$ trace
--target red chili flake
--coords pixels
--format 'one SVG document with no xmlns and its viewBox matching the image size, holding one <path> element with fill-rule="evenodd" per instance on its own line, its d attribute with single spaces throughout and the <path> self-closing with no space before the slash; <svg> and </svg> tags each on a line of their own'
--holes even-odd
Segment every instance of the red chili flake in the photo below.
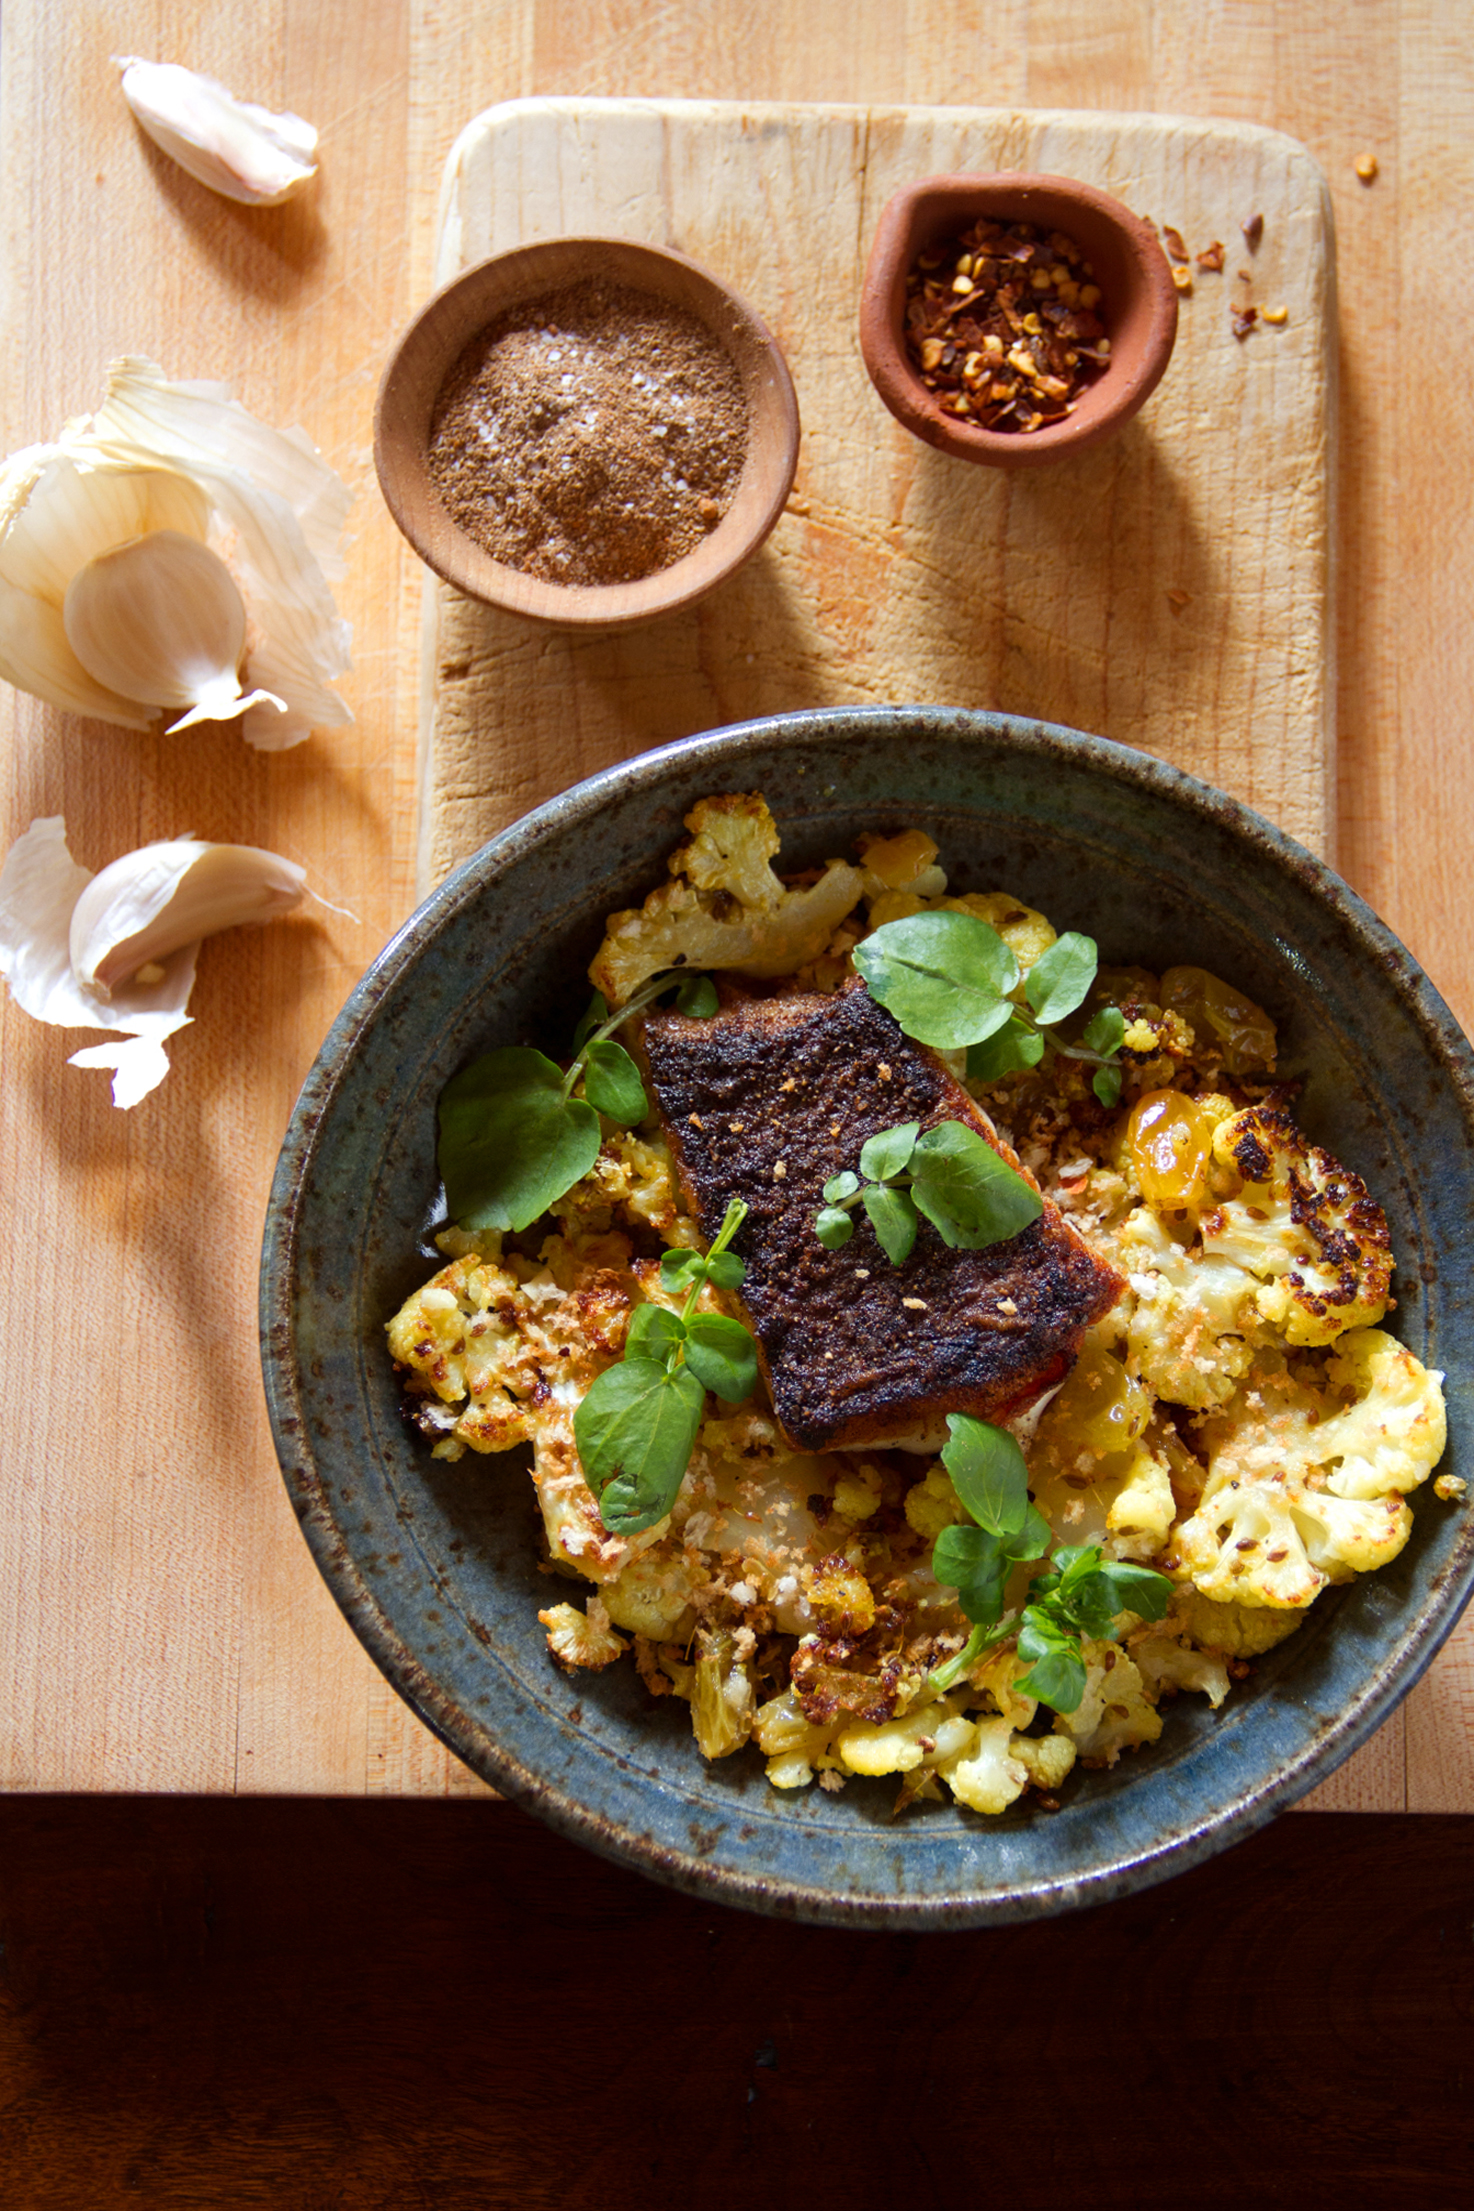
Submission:
<svg viewBox="0 0 1474 2211">
<path fill-rule="evenodd" d="M 1264 231 L 1264 216 L 1257 212 L 1241 223 L 1241 229 L 1251 252 L 1257 251 Z"/>
<path fill-rule="evenodd" d="M 998 223 L 982 217 L 961 235 L 934 242 L 919 255 L 908 273 L 905 322 L 908 355 L 944 413 L 988 429 L 1025 434 L 1069 415 L 1082 392 L 1108 367 L 1111 347 L 1091 266 L 1071 237 L 1026 223 Z"/>
<path fill-rule="evenodd" d="M 1234 337 L 1242 343 L 1258 320 L 1258 308 L 1252 305 L 1242 306 L 1231 309 L 1231 320 Z"/>
<path fill-rule="evenodd" d="M 1185 263 L 1190 257 L 1181 233 L 1172 225 L 1163 225 L 1163 233 L 1169 255 L 1175 261 Z"/>
<path fill-rule="evenodd" d="M 1215 240 L 1203 251 L 1196 256 L 1196 262 L 1199 269 L 1212 272 L 1222 271 L 1225 264 L 1225 249 L 1223 243 Z"/>
</svg>

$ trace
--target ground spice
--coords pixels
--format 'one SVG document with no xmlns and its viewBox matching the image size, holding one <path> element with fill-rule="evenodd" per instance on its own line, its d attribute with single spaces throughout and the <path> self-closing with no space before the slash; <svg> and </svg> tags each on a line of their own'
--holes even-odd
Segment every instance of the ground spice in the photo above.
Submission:
<svg viewBox="0 0 1474 2211">
<path fill-rule="evenodd" d="M 1102 297 L 1078 245 L 1063 232 L 1046 233 L 1032 224 L 980 220 L 961 235 L 935 243 L 920 255 L 907 277 L 906 335 L 908 352 L 945 413 L 1008 433 L 1034 431 L 1069 414 L 1081 394 L 1108 366 L 1111 345 L 1099 312 Z"/>
<path fill-rule="evenodd" d="M 630 583 L 663 570 L 699 546 L 728 510 L 744 465 L 749 421 L 738 370 L 715 338 L 692 314 L 650 294 L 592 278 L 505 313 L 467 345 L 436 402 L 428 449 L 428 470 L 455 522 L 497 560 L 544 580 L 579 585 Z"/>
</svg>

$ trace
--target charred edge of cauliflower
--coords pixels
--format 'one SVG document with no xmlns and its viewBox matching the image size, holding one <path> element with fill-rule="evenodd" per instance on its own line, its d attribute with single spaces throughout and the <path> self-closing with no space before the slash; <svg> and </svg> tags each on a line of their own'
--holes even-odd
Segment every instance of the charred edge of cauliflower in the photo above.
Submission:
<svg viewBox="0 0 1474 2211">
<path fill-rule="evenodd" d="M 1214 1158 L 1241 1178 L 1242 1189 L 1202 1221 L 1204 1251 L 1232 1258 L 1262 1282 L 1256 1300 L 1261 1316 L 1295 1345 L 1326 1344 L 1351 1326 L 1375 1324 L 1386 1312 L 1394 1264 L 1385 1215 L 1360 1178 L 1320 1147 L 1307 1142 L 1281 1098 L 1247 1108 L 1220 1124 L 1214 1136 Z"/>
<path fill-rule="evenodd" d="M 654 890 L 640 908 L 610 915 L 605 938 L 589 969 L 590 980 L 613 1008 L 623 1004 L 651 975 L 677 967 L 734 972 L 757 979 L 786 975 L 823 955 L 835 931 L 860 901 L 867 881 L 863 871 L 837 859 L 829 861 L 816 881 L 790 888 L 771 868 L 781 840 L 770 812 L 760 794 L 730 794 L 699 801 L 684 819 L 692 838 L 669 858 L 671 881 Z"/>
</svg>

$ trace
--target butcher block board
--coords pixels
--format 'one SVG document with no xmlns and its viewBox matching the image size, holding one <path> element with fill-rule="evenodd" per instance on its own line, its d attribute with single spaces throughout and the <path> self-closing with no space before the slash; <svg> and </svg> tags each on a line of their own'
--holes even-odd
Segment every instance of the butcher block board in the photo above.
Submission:
<svg viewBox="0 0 1474 2211">
<path fill-rule="evenodd" d="M 496 252 L 565 233 L 611 234 L 681 249 L 735 285 L 773 328 L 794 375 L 804 434 L 795 488 L 770 541 L 739 575 L 698 605 L 636 631 L 595 636 L 549 631 L 432 585 L 423 640 L 418 873 L 422 890 L 525 811 L 596 770 L 681 736 L 769 713 L 860 702 L 919 702 L 1003 710 L 1062 723 L 1140 747 L 1227 789 L 1329 858 L 1334 824 L 1330 468 L 1335 436 L 1334 257 L 1329 200 L 1322 174 L 1295 140 L 1248 125 L 1144 115 L 539 98 L 490 108 L 465 128 L 446 165 L 436 281 Z M 1194 259 L 1171 367 L 1145 410 L 1105 446 L 1043 470 L 998 472 L 942 456 L 894 423 L 866 378 L 855 335 L 858 286 L 880 208 L 896 187 L 928 173 L 1033 169 L 1086 179 L 1182 237 Z M 1235 338 L 1230 304 L 1248 301 L 1287 314 Z M 1219 240 L 1224 272 L 1198 270 L 1194 257 Z M 1252 252 L 1240 226 L 1258 215 L 1263 234 Z"/>
</svg>

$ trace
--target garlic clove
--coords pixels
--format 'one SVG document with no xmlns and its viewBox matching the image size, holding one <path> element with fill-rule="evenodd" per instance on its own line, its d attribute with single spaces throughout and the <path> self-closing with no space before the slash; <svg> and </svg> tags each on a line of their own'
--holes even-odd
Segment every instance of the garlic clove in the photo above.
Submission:
<svg viewBox="0 0 1474 2211">
<path fill-rule="evenodd" d="M 217 81 L 177 64 L 151 62 L 135 57 L 113 57 L 122 71 L 122 91 L 136 119 L 154 143 L 200 182 L 238 203 L 267 206 L 279 204 L 302 188 L 316 173 L 317 130 L 292 112 L 277 113 L 238 98 Z"/>
<path fill-rule="evenodd" d="M 211 505 L 203 489 L 186 475 L 164 467 L 83 468 L 62 452 L 45 448 L 27 486 L 7 473 L 6 484 L 14 483 L 13 505 L 0 534 L 0 577 L 61 609 L 69 581 L 88 561 L 126 541 L 166 529 L 204 542 L 208 532 Z"/>
<path fill-rule="evenodd" d="M 108 1040 L 73 1053 L 71 1064 L 114 1069 L 113 1103 L 129 1107 L 155 1087 L 169 1068 L 164 1043 L 191 1020 L 187 1010 L 201 937 L 225 927 L 268 920 L 295 907 L 305 892 L 305 871 L 282 856 L 251 848 L 214 845 L 187 836 L 145 846 L 92 877 L 68 853 L 64 820 L 53 816 L 33 822 L 0 864 L 0 969 L 15 1004 L 34 1018 L 57 1026 L 110 1031 Z"/>
<path fill-rule="evenodd" d="M 269 851 L 182 838 L 149 845 L 114 862 L 89 881 L 76 898 L 69 924 L 69 957 L 80 985 L 109 998 L 118 985 L 130 981 L 147 985 L 173 954 L 224 928 L 267 921 L 296 907 L 304 893 L 305 869 Z"/>
<path fill-rule="evenodd" d="M 119 1106 L 133 1105 L 167 1073 L 166 1039 L 191 1021 L 186 1007 L 194 983 L 197 945 L 188 944 L 169 958 L 158 981 L 115 990 L 110 1000 L 84 988 L 71 965 L 69 940 L 70 922 L 78 900 L 92 878 L 70 858 L 62 817 L 38 819 L 13 845 L 0 868 L 0 968 L 13 1002 L 30 1017 L 55 1026 L 109 1030 L 112 1040 L 73 1055 L 73 1063 L 114 1067 L 113 1100 Z"/>
<path fill-rule="evenodd" d="M 60 608 L 0 580 L 0 678 L 63 711 L 101 720 L 139 731 L 151 730 L 155 718 L 147 711 L 97 682 L 83 668 L 67 642 Z"/>
<path fill-rule="evenodd" d="M 113 548 L 86 563 L 70 580 L 62 607 L 67 642 L 89 676 L 127 698 L 158 707 L 191 709 L 169 727 L 175 732 L 201 720 L 228 719 L 264 702 L 286 710 L 284 702 L 265 691 L 242 692 L 238 672 L 245 648 L 246 612 L 240 592 L 221 557 L 196 539 L 172 530 L 157 530 Z"/>
</svg>

